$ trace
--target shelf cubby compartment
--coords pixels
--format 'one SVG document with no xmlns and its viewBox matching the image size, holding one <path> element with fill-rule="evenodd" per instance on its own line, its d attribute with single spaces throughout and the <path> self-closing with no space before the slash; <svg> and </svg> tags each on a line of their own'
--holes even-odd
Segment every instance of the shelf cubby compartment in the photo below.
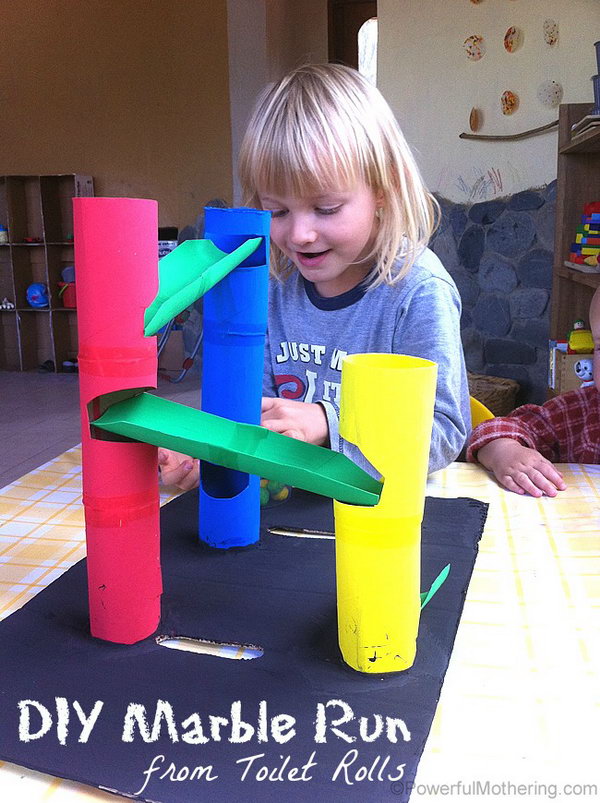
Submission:
<svg viewBox="0 0 600 803">
<path fill-rule="evenodd" d="M 22 370 L 20 355 L 19 340 L 17 325 L 17 315 L 15 311 L 6 311 L 0 310 L 0 359 L 7 370 Z"/>
<path fill-rule="evenodd" d="M 54 175 L 0 175 L 0 224 L 7 227 L 8 243 L 0 245 L 0 303 L 4 297 L 16 305 L 16 309 L 3 312 L 0 346 L 0 370 L 31 370 L 51 359 L 56 371 L 62 370 L 62 361 L 75 359 L 77 351 L 76 309 L 64 307 L 59 292 L 64 268 L 74 263 L 73 221 L 72 198 L 93 196 L 93 178 L 80 174 L 58 174 Z M 42 309 L 30 307 L 27 302 L 27 287 L 38 282 L 47 286 L 49 295 L 49 307 Z"/>
<path fill-rule="evenodd" d="M 17 316 L 19 332 L 19 337 L 22 359 L 22 370 L 32 370 L 49 360 L 55 363 L 54 344 L 51 329 L 49 325 L 49 318 L 50 314 L 48 310 L 34 309 L 27 310 L 23 309 L 19 310 Z"/>
<path fill-rule="evenodd" d="M 0 224 L 6 228 L 8 228 L 8 215 L 7 192 L 7 180 L 5 176 L 0 176 Z"/>
<path fill-rule="evenodd" d="M 90 177 L 67 175 L 40 176 L 40 190 L 44 237 L 46 243 L 62 243 L 73 242 L 73 222 L 72 199 L 76 196 L 93 196 L 93 185 Z"/>
<path fill-rule="evenodd" d="M 18 309 L 25 309 L 29 307 L 26 294 L 30 284 L 37 283 L 48 284 L 45 249 L 43 245 L 19 245 L 11 247 L 15 292 L 15 304 Z"/>
<path fill-rule="evenodd" d="M 51 300 L 51 307 L 62 309 L 63 304 L 59 295 L 59 283 L 62 282 L 62 273 L 63 269 L 69 266 L 74 266 L 74 246 L 71 244 L 47 244 L 46 251 L 48 282 Z"/>
<path fill-rule="evenodd" d="M 593 293 L 600 284 L 600 273 L 588 273 L 570 269 L 563 262 L 568 259 L 585 204 L 600 200 L 600 126 L 579 135 L 571 136 L 572 126 L 589 114 L 590 104 L 564 104 L 560 106 L 559 117 L 555 235 L 551 311 L 550 337 L 556 340 L 564 340 L 576 319 L 581 318 L 587 321 L 589 316 L 589 306 Z"/>
<path fill-rule="evenodd" d="M 59 372 L 63 370 L 63 362 L 76 360 L 78 352 L 78 341 L 76 309 L 63 308 L 65 309 L 57 309 L 52 312 L 52 325 L 56 362 L 56 368 Z"/>
<path fill-rule="evenodd" d="M 22 243 L 29 240 L 43 241 L 43 227 L 39 176 L 6 176 L 6 182 L 8 221 L 8 234 L 10 243 Z"/>
<path fill-rule="evenodd" d="M 15 290 L 13 277 L 12 264 L 10 257 L 10 249 L 7 247 L 0 247 L 0 303 L 5 298 L 15 304 Z"/>
</svg>

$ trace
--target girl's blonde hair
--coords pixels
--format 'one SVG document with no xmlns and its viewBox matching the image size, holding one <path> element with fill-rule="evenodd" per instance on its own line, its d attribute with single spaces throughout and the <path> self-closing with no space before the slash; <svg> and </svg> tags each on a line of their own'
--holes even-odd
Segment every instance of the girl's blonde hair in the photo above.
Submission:
<svg viewBox="0 0 600 803">
<path fill-rule="evenodd" d="M 336 64 L 312 64 L 297 68 L 263 91 L 257 102 L 240 149 L 239 172 L 245 204 L 260 208 L 259 192 L 299 196 L 316 194 L 323 189 L 353 188 L 360 180 L 371 188 L 382 203 L 376 237 L 370 258 L 376 260 L 377 268 L 370 285 L 392 284 L 408 273 L 418 254 L 427 244 L 437 224 L 439 209 L 437 202 L 425 187 L 414 159 L 392 111 L 379 91 L 354 69 Z M 276 248 L 271 268 L 276 276 L 283 277 L 291 270 L 287 258 Z"/>
</svg>

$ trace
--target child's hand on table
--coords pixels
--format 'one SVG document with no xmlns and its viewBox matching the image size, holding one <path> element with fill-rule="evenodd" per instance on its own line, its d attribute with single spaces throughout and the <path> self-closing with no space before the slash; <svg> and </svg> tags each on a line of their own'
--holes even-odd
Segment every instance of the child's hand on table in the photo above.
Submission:
<svg viewBox="0 0 600 803">
<path fill-rule="evenodd" d="M 477 461 L 492 472 L 500 484 L 509 490 L 522 495 L 527 493 L 534 497 L 548 496 L 553 497 L 557 495 L 557 491 L 566 489 L 566 484 L 562 476 L 553 464 L 541 455 L 537 450 L 526 447 L 514 439 L 510 438 L 497 438 L 479 449 L 477 453 Z"/>
<path fill-rule="evenodd" d="M 158 449 L 158 462 L 161 479 L 162 484 L 166 486 L 176 486 L 185 492 L 199 486 L 199 461 L 183 454 L 171 450 L 163 449 Z"/>
<path fill-rule="evenodd" d="M 286 399 L 269 397 L 263 397 L 261 408 L 261 425 L 271 431 L 314 444 L 323 446 L 328 444 L 329 436 L 328 422 L 323 405 L 316 403 L 309 403 Z"/>
</svg>

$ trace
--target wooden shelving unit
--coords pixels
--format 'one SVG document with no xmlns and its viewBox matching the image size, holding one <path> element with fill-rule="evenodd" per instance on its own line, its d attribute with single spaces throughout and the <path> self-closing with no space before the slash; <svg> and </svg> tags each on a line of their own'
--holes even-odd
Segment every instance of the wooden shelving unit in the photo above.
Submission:
<svg viewBox="0 0 600 803">
<path fill-rule="evenodd" d="M 576 318 L 588 319 L 590 301 L 594 291 L 600 284 L 600 273 L 586 273 L 577 271 L 564 266 L 564 261 L 568 259 L 571 244 L 575 238 L 575 233 L 585 204 L 594 201 L 600 201 L 600 126 L 576 136 L 571 137 L 571 127 L 590 112 L 590 104 L 566 104 L 560 106 L 557 175 L 556 220 L 551 311 L 550 336 L 554 339 L 565 339 Z"/>
<path fill-rule="evenodd" d="M 93 181 L 90 176 L 75 174 L 57 175 L 22 175 L 0 176 L 0 223 L 8 228 L 8 243 L 0 244 L 0 303 L 5 297 L 15 305 L 15 310 L 0 310 L 0 370 L 31 370 L 48 361 L 53 363 L 56 371 L 62 370 L 62 361 L 74 359 L 77 355 L 76 309 L 64 307 L 58 292 L 62 269 L 74 263 L 72 197 L 93 195 Z M 29 306 L 26 296 L 28 286 L 35 282 L 46 284 L 50 301 L 48 308 L 40 309 Z"/>
</svg>

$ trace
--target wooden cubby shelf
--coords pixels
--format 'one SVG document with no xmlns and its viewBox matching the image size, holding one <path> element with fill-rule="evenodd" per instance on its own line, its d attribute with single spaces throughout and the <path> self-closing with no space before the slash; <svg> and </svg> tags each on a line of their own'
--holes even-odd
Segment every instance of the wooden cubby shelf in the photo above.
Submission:
<svg viewBox="0 0 600 803">
<path fill-rule="evenodd" d="M 77 353 L 76 308 L 65 308 L 59 292 L 63 269 L 74 262 L 72 197 L 93 196 L 93 180 L 90 176 L 78 174 L 20 175 L 0 176 L 0 225 L 7 228 L 8 242 L 0 244 L 0 303 L 5 297 L 16 306 L 12 310 L 0 310 L 0 370 L 30 370 L 50 361 L 56 371 L 62 371 L 64 361 L 76 359 Z M 27 303 L 27 289 L 30 284 L 39 282 L 48 288 L 49 304 L 48 308 L 34 308 Z"/>
<path fill-rule="evenodd" d="M 576 319 L 581 318 L 587 322 L 589 317 L 589 306 L 593 293 L 600 284 L 600 273 L 579 272 L 563 264 L 569 257 L 571 243 L 575 240 L 576 228 L 579 224 L 585 203 L 600 201 L 600 126 L 572 137 L 570 128 L 591 112 L 589 104 L 562 104 L 559 111 L 559 124 L 555 234 L 551 312 L 550 337 L 556 340 L 564 340 Z"/>
</svg>

